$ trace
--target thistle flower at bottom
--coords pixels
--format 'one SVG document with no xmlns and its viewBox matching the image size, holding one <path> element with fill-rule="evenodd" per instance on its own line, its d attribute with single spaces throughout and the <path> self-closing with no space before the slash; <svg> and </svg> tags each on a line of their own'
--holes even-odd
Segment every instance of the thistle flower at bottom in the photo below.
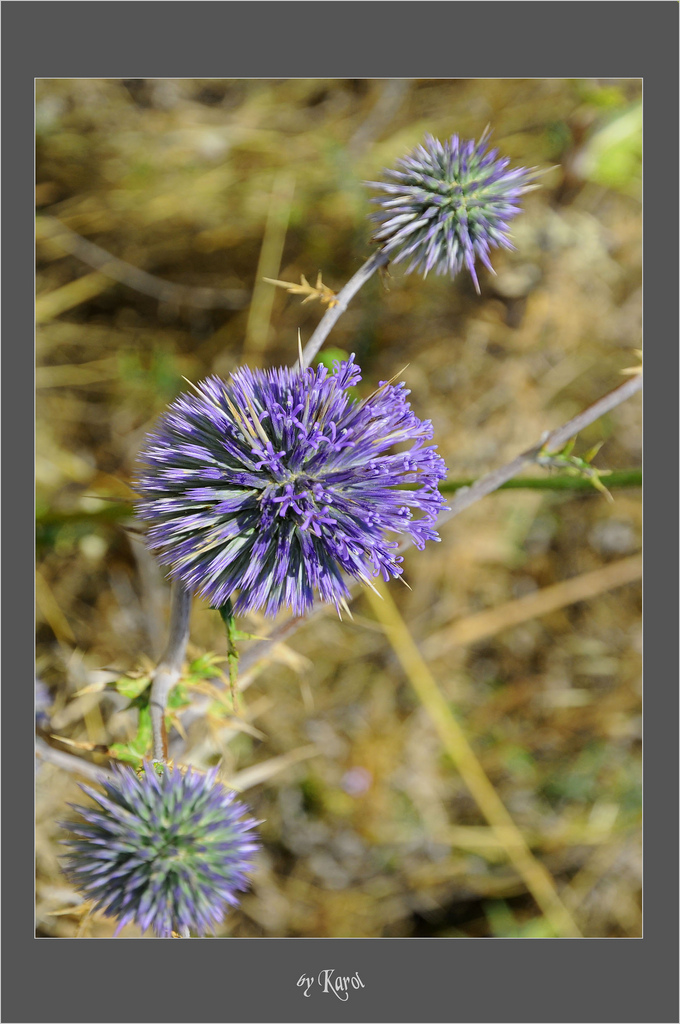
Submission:
<svg viewBox="0 0 680 1024">
<path fill-rule="evenodd" d="M 329 373 L 326 367 L 260 370 L 238 369 L 227 382 L 213 376 L 196 387 L 197 395 L 182 394 L 164 415 L 139 456 L 143 467 L 137 479 L 138 513 L 148 524 L 148 543 L 175 578 L 219 607 L 235 596 L 235 612 L 262 608 L 272 616 L 285 604 L 300 615 L 312 606 L 315 588 L 323 600 L 340 607 L 349 593 L 343 574 L 365 581 L 381 572 L 385 581 L 403 572 L 390 534 L 409 534 L 418 548 L 438 537 L 434 528 L 443 500 L 436 487 L 447 471 L 443 461 L 425 442 L 432 437 L 431 421 L 421 421 L 411 410 L 404 385 L 384 382 L 364 401 L 355 400 L 348 391 L 362 378 L 353 356 Z"/>
<path fill-rule="evenodd" d="M 430 270 L 453 277 L 465 267 L 471 274 L 476 290 L 480 291 L 475 266 L 476 258 L 493 273 L 488 251 L 494 247 L 515 248 L 507 237 L 508 223 L 521 209 L 517 202 L 523 194 L 537 186 L 532 183 L 536 168 L 508 170 L 509 158 L 499 158 L 497 149 L 489 150 L 486 145 L 489 135 L 488 129 L 478 140 L 461 141 L 456 133 L 444 143 L 427 134 L 424 143 L 403 159 L 397 160 L 398 169 L 385 171 L 391 182 L 365 182 L 387 194 L 370 200 L 380 208 L 370 217 L 381 226 L 374 236 L 394 264 L 411 257 L 406 273 L 418 268 L 426 275 Z"/>
<path fill-rule="evenodd" d="M 148 763 L 139 777 L 130 767 L 115 767 L 113 780 L 101 779 L 104 795 L 84 784 L 80 788 L 95 800 L 99 807 L 72 805 L 84 820 L 62 823 L 76 837 L 65 841 L 70 850 L 64 871 L 86 898 L 94 900 L 96 907 L 107 916 L 119 918 L 116 934 L 126 925 L 134 922 L 144 931 L 150 928 L 161 938 L 189 929 L 203 935 L 222 922 L 228 909 L 239 904 L 235 892 L 247 889 L 247 874 L 252 864 L 252 853 L 260 846 L 252 830 L 257 823 L 247 815 L 247 808 L 216 780 L 216 768 L 204 775 L 192 770 L 185 772 L 163 765 L 160 776 Z"/>
</svg>

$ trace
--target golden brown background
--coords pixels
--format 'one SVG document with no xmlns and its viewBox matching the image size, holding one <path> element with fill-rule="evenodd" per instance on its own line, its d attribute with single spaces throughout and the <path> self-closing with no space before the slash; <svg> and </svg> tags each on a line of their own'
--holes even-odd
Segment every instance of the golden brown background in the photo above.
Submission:
<svg viewBox="0 0 680 1024">
<path fill-rule="evenodd" d="M 512 227 L 517 253 L 495 253 L 496 279 L 483 271 L 479 298 L 465 273 L 454 280 L 404 275 L 398 265 L 388 280 L 372 279 L 343 316 L 326 344 L 357 355 L 368 390 L 403 367 L 416 413 L 431 420 L 452 480 L 476 477 L 505 462 L 622 381 L 621 370 L 636 364 L 641 331 L 640 82 L 627 80 L 185 80 L 44 80 L 37 83 L 37 378 L 38 676 L 50 689 L 51 710 L 41 736 L 54 749 L 104 765 L 99 749 L 134 735 L 136 714 L 105 682 L 152 663 L 163 642 L 168 591 L 164 578 L 132 527 L 129 485 L 136 453 L 158 414 L 190 381 L 250 364 L 289 364 L 321 316 L 321 308 L 263 283 L 262 278 L 322 280 L 337 292 L 370 254 L 369 190 L 362 186 L 431 133 L 477 138 L 488 122 L 496 145 L 518 165 L 549 168 Z M 491 495 L 442 528 L 442 543 L 405 555 L 408 590 L 395 581 L 389 591 L 482 766 L 584 936 L 640 936 L 640 693 L 639 490 L 615 490 L 613 505 L 597 492 L 508 491 Z M 185 718 L 186 742 L 174 734 L 181 761 L 204 767 L 218 760 L 265 824 L 253 885 L 220 934 L 240 936 L 546 936 L 556 934 L 509 857 L 507 838 L 489 828 L 413 690 L 365 596 L 353 604 L 354 621 L 339 622 L 334 611 L 305 625 L 253 675 L 242 702 L 248 733 L 216 715 Z M 59 870 L 59 821 L 78 797 L 77 775 L 41 758 L 37 770 L 37 931 L 42 936 L 111 935 L 114 923 L 91 915 Z M 640 400 L 636 397 L 584 432 L 575 452 L 605 440 L 595 465 L 616 470 L 640 465 Z M 226 649 L 219 617 L 198 599 L 193 608 L 190 659 Z M 80 237 L 123 261 L 102 269 Z M 260 635 L 270 624 L 254 615 L 244 625 Z"/>
</svg>

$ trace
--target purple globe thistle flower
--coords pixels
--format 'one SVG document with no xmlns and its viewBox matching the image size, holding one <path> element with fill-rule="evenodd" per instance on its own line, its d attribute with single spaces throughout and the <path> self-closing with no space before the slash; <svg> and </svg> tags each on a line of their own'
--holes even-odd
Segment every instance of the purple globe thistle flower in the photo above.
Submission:
<svg viewBox="0 0 680 1024">
<path fill-rule="evenodd" d="M 72 805 L 85 821 L 62 823 L 77 837 L 64 842 L 70 849 L 65 872 L 87 899 L 93 899 L 106 916 L 119 918 L 116 934 L 128 923 L 135 922 L 144 932 L 150 927 L 160 938 L 189 929 L 203 935 L 222 921 L 228 909 L 238 904 L 235 892 L 247 888 L 246 874 L 251 866 L 252 853 L 259 845 L 251 829 L 258 823 L 245 815 L 248 809 L 216 780 L 216 769 L 205 774 L 164 766 L 160 775 L 148 763 L 140 777 L 129 767 L 115 767 L 113 780 L 101 779 L 105 796 L 85 784 L 80 787 L 97 802 L 99 808 Z"/>
<path fill-rule="evenodd" d="M 399 170 L 386 170 L 386 174 L 396 182 L 366 182 L 388 194 L 372 199 L 381 208 L 370 217 L 383 226 L 373 237 L 394 263 L 412 257 L 406 273 L 420 268 L 425 276 L 433 268 L 437 274 L 454 276 L 465 267 L 469 270 L 478 294 L 480 290 L 475 267 L 476 257 L 493 273 L 488 251 L 494 247 L 514 248 L 507 236 L 508 222 L 521 210 L 517 203 L 521 195 L 538 186 L 531 184 L 536 168 L 508 170 L 509 158 L 498 158 L 498 149 L 488 150 L 486 144 L 490 133 L 487 128 L 477 143 L 473 140 L 462 142 L 455 133 L 445 144 L 430 135 L 408 156 L 397 161 Z"/>
<path fill-rule="evenodd" d="M 432 423 L 419 420 L 410 409 L 404 384 L 383 383 L 365 400 L 357 401 L 347 392 L 362 378 L 352 355 L 347 362 L 335 363 L 331 374 L 324 366 L 302 369 L 236 370 L 227 382 L 213 376 L 175 401 L 148 439 L 140 458 L 145 467 L 138 478 L 139 515 L 149 523 L 148 543 L 175 577 L 220 608 L 238 592 L 233 608 L 238 612 L 261 608 L 273 616 L 285 603 L 298 615 L 311 608 L 315 588 L 323 600 L 341 607 L 349 592 L 342 573 L 369 582 L 369 575 L 382 573 L 385 580 L 402 573 L 396 542 L 385 535 L 408 533 L 418 548 L 438 537 L 433 526 L 444 501 L 436 487 L 447 471 L 434 446 L 423 444 L 432 437 Z M 389 453 L 396 444 L 405 450 Z"/>
</svg>

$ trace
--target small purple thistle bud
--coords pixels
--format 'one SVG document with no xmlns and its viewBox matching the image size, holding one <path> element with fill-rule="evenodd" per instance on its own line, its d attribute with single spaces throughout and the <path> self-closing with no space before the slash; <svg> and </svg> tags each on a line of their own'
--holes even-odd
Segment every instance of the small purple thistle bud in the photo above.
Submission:
<svg viewBox="0 0 680 1024">
<path fill-rule="evenodd" d="M 406 157 L 396 161 L 400 170 L 385 170 L 390 182 L 365 182 L 388 194 L 370 200 L 381 208 L 370 217 L 381 226 L 373 238 L 394 264 L 411 257 L 406 273 L 419 269 L 425 277 L 430 270 L 453 277 L 465 267 L 469 270 L 478 294 L 480 290 L 475 265 L 476 258 L 493 273 L 489 255 L 490 247 L 515 248 L 506 236 L 508 222 L 521 210 L 517 203 L 521 195 L 538 186 L 532 184 L 536 169 L 519 168 L 508 172 L 509 158 L 498 158 L 498 150 L 488 150 L 486 144 L 490 133 L 487 128 L 478 141 L 461 142 L 455 133 L 445 144 L 428 134 L 425 142 Z"/>
<path fill-rule="evenodd" d="M 236 613 L 261 608 L 271 616 L 286 604 L 299 616 L 312 606 L 315 589 L 323 600 L 340 608 L 349 593 L 343 574 L 365 581 L 381 572 L 385 581 L 402 573 L 401 557 L 395 554 L 397 543 L 386 535 L 407 533 L 421 550 L 427 540 L 439 540 L 434 528 L 443 500 L 436 487 L 447 471 L 434 446 L 423 443 L 432 438 L 432 422 L 419 420 L 411 410 L 404 385 L 385 382 L 368 398 L 358 402 L 347 393 L 361 378 L 353 356 L 333 368 L 252 370 L 240 367 L 227 382 L 213 376 L 199 384 L 195 394 L 183 394 L 171 406 L 147 441 L 139 457 L 143 467 L 135 484 L 141 498 L 136 511 L 149 525 L 148 543 L 175 578 L 219 608 L 233 598 Z"/>
<path fill-rule="evenodd" d="M 71 849 L 64 870 L 77 888 L 107 916 L 119 918 L 116 934 L 126 925 L 134 922 L 144 931 L 151 928 L 159 938 L 190 930 L 202 936 L 222 922 L 229 908 L 239 904 L 235 893 L 247 888 L 253 853 L 260 845 L 251 830 L 257 823 L 247 815 L 247 808 L 216 780 L 216 768 L 205 774 L 164 766 L 146 765 L 140 777 L 131 768 L 116 766 L 114 780 L 101 779 L 104 795 L 83 784 L 81 788 L 98 803 L 99 807 L 72 805 L 84 820 L 61 823 L 76 837 L 64 842 Z"/>
</svg>

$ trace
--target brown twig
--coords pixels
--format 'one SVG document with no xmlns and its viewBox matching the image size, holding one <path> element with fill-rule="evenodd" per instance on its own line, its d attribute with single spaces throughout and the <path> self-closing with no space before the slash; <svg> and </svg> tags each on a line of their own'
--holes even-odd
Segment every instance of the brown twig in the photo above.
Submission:
<svg viewBox="0 0 680 1024">
<path fill-rule="evenodd" d="M 41 737 L 37 737 L 35 743 L 35 755 L 38 759 L 52 764 L 73 774 L 77 774 L 98 782 L 102 777 L 113 778 L 112 771 L 104 766 L 96 765 L 80 757 L 52 747 Z"/>
<path fill-rule="evenodd" d="M 120 259 L 73 231 L 56 218 L 42 214 L 37 221 L 38 238 L 48 239 L 56 243 L 65 251 L 73 255 L 105 276 L 164 303 L 178 307 L 192 307 L 205 310 L 218 308 L 235 309 L 243 308 L 245 296 L 241 291 L 234 290 L 226 291 L 209 288 L 186 286 L 159 278 Z"/>
</svg>

